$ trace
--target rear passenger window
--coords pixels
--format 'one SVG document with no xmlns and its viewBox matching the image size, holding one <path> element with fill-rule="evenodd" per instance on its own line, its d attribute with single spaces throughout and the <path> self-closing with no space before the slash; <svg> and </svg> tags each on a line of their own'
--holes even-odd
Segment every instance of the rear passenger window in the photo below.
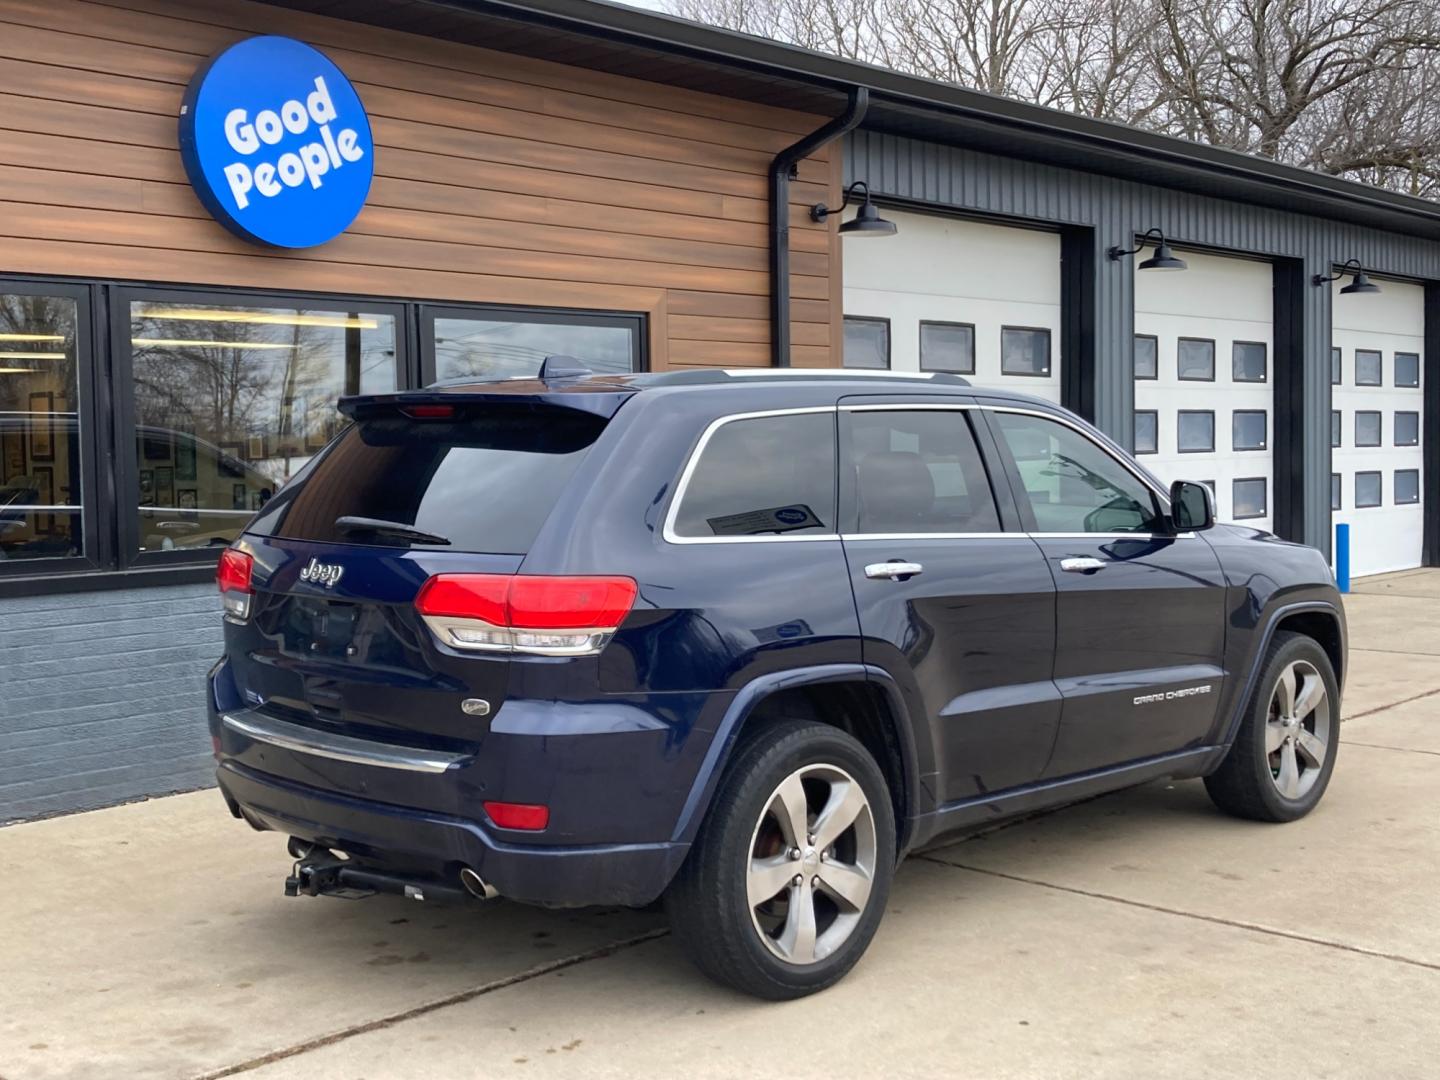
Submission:
<svg viewBox="0 0 1440 1080">
<path fill-rule="evenodd" d="M 833 410 L 815 413 L 796 413 L 732 420 L 716 428 L 706 442 L 682 491 L 672 525 L 675 536 L 690 538 L 728 538 L 835 533 L 835 418 Z"/>
<path fill-rule="evenodd" d="M 991 533 L 1001 531 L 997 510 L 986 471 L 964 410 L 896 410 L 856 410 L 843 414 L 842 429 L 843 460 L 842 483 L 844 510 L 842 532 L 861 534 Z"/>
</svg>

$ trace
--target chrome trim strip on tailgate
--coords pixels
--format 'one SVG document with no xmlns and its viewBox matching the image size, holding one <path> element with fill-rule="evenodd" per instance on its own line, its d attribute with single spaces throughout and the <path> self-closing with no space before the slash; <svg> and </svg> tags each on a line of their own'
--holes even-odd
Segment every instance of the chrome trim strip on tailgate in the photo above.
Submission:
<svg viewBox="0 0 1440 1080">
<path fill-rule="evenodd" d="M 240 713 L 224 713 L 220 719 L 226 728 L 248 738 L 293 751 L 347 762 L 431 774 L 442 774 L 465 759 L 464 754 L 400 746 L 326 732 L 258 714 L 251 709 Z"/>
</svg>

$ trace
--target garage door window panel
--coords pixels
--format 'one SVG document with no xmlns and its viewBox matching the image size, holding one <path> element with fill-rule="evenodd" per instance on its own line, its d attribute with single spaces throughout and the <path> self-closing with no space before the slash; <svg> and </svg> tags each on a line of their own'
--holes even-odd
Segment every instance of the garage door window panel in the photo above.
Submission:
<svg viewBox="0 0 1440 1080">
<path fill-rule="evenodd" d="M 1012 456 L 1036 532 L 1052 534 L 1149 533 L 1164 531 L 1158 501 L 1149 487 L 1117 458 L 1074 428 L 1041 416 L 996 410 L 992 415 L 1000 436 Z"/>
<path fill-rule="evenodd" d="M 1158 412 L 1153 410 L 1143 410 L 1135 412 L 1134 429 L 1134 451 L 1137 455 L 1158 453 Z"/>
<path fill-rule="evenodd" d="M 1420 441 L 1420 416 L 1418 412 L 1402 412 L 1395 413 L 1393 435 L 1394 445 L 1398 447 L 1405 446 L 1418 446 Z"/>
<path fill-rule="evenodd" d="M 890 319 L 880 318 L 846 316 L 844 320 L 844 341 L 843 366 L 851 368 L 884 370 L 891 367 L 891 348 Z"/>
<path fill-rule="evenodd" d="M 1332 473 L 1330 477 L 1330 501 L 1332 511 L 1338 511 L 1343 509 L 1343 490 L 1341 474 L 1336 473 Z"/>
<path fill-rule="evenodd" d="M 1215 415 L 1213 411 L 1203 410 L 1180 410 L 1177 416 L 1177 450 L 1182 453 L 1208 453 L 1215 451 Z"/>
<path fill-rule="evenodd" d="M 1342 349 L 1333 346 L 1330 351 L 1330 385 L 1341 385 L 1343 380 Z"/>
<path fill-rule="evenodd" d="M 922 321 L 920 325 L 920 370 L 925 371 L 973 375 L 975 371 L 975 328 L 973 324 L 948 322 Z"/>
<path fill-rule="evenodd" d="M 1158 337 L 1151 335 L 1138 335 L 1134 336 L 1133 355 L 1134 377 L 1137 380 L 1158 380 Z"/>
<path fill-rule="evenodd" d="M 1382 413 L 1378 411 L 1361 410 L 1355 413 L 1355 447 L 1378 447 L 1382 445 Z"/>
<path fill-rule="evenodd" d="M 1355 492 L 1354 504 L 1357 509 L 1378 507 L 1382 505 L 1382 474 L 1378 471 L 1365 471 L 1354 474 Z"/>
<path fill-rule="evenodd" d="M 1415 353 L 1396 352 L 1394 359 L 1394 379 L 1396 388 L 1418 388 L 1420 384 L 1420 356 Z"/>
<path fill-rule="evenodd" d="M 1266 517 L 1267 511 L 1267 495 L 1268 481 L 1262 477 L 1236 479 L 1232 485 L 1232 497 L 1233 519 L 1240 520 Z"/>
<path fill-rule="evenodd" d="M 1004 375 L 1035 377 L 1048 377 L 1051 372 L 1051 335 L 1049 329 L 1028 327 L 1008 327 L 1002 327 L 1001 338 L 1001 370 Z"/>
<path fill-rule="evenodd" d="M 1239 451 L 1255 451 L 1268 449 L 1268 418 L 1266 412 L 1259 410 L 1235 410 L 1232 415 L 1232 449 Z"/>
<path fill-rule="evenodd" d="M 1266 343 L 1238 341 L 1232 344 L 1232 378 L 1234 382 L 1265 383 L 1268 377 L 1268 353 Z"/>
<path fill-rule="evenodd" d="M 1381 351 L 1357 349 L 1355 353 L 1355 385 L 1360 386 L 1383 386 L 1383 359 Z"/>
<path fill-rule="evenodd" d="M 998 533 L 1002 530 L 991 484 L 965 410 L 896 410 L 858 410 L 845 413 L 842 421 L 844 478 L 842 531 L 848 536 Z"/>
<path fill-rule="evenodd" d="M 1177 378 L 1182 381 L 1195 381 L 1214 382 L 1216 377 L 1215 360 L 1215 341 L 1207 339 L 1189 338 L 1181 338 L 1177 341 Z"/>
<path fill-rule="evenodd" d="M 1415 504 L 1420 503 L 1420 496 L 1419 471 L 1414 469 L 1396 471 L 1394 477 L 1394 501 L 1396 505 Z"/>
<path fill-rule="evenodd" d="M 1330 415 L 1330 444 L 1332 448 L 1340 448 L 1343 444 L 1343 413 L 1338 410 L 1333 410 Z"/>
</svg>

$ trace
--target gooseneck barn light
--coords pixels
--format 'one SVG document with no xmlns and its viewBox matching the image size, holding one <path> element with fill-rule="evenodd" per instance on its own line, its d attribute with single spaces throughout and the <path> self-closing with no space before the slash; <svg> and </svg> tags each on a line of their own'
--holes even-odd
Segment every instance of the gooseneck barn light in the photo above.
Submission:
<svg viewBox="0 0 1440 1080">
<path fill-rule="evenodd" d="M 1318 286 L 1335 281 L 1349 273 L 1354 275 L 1351 283 L 1339 289 L 1342 295 L 1365 294 L 1380 293 L 1382 289 L 1371 281 L 1358 260 L 1353 258 L 1348 260 L 1334 273 L 1329 275 L 1317 274 L 1312 277 L 1312 284 Z"/>
<path fill-rule="evenodd" d="M 892 222 L 881 217 L 871 198 L 868 186 L 865 181 L 855 181 L 845 190 L 841 205 L 837 208 L 829 208 L 822 204 L 813 205 L 810 212 L 813 221 L 822 222 L 832 213 L 840 213 L 849 205 L 852 195 L 858 190 L 863 191 L 863 201 L 854 219 L 839 226 L 839 233 L 863 236 L 887 236 L 896 234 L 897 226 Z"/>
<path fill-rule="evenodd" d="M 1137 269 L 1148 270 L 1178 271 L 1187 269 L 1187 263 L 1175 255 L 1166 240 L 1162 231 L 1158 228 L 1151 228 L 1142 235 L 1139 242 L 1135 248 L 1129 249 L 1113 246 L 1107 252 L 1109 259 L 1115 260 L 1138 253 L 1152 240 L 1155 245 L 1154 255 L 1140 263 Z"/>
</svg>

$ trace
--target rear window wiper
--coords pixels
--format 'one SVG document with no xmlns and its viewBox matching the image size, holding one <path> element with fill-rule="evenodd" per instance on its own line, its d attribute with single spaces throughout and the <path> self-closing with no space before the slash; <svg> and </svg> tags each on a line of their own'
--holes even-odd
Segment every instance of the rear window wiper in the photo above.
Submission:
<svg viewBox="0 0 1440 1080">
<path fill-rule="evenodd" d="M 418 543 L 449 546 L 452 542 L 448 538 L 416 528 L 405 523 L 357 516 L 346 515 L 337 518 L 333 524 L 342 533 L 370 533 L 380 536 L 390 536 Z"/>
</svg>

